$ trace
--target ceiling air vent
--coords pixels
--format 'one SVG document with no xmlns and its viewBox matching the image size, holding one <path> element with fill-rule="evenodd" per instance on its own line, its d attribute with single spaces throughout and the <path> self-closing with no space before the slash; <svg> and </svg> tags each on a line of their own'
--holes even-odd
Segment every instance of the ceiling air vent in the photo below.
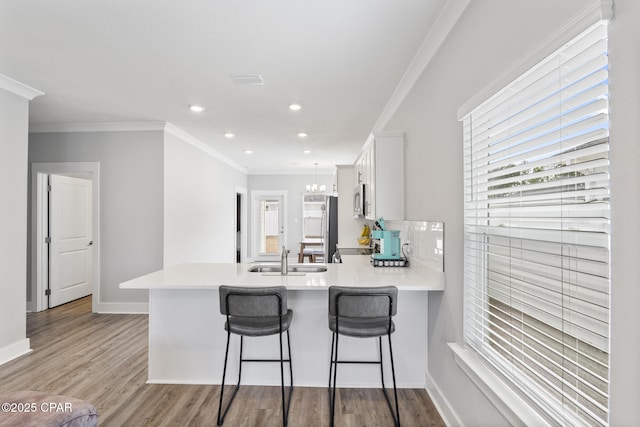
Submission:
<svg viewBox="0 0 640 427">
<path fill-rule="evenodd" d="M 257 74 L 231 74 L 230 77 L 232 81 L 236 84 L 241 85 L 260 85 L 264 84 L 264 82 L 261 75 Z"/>
</svg>

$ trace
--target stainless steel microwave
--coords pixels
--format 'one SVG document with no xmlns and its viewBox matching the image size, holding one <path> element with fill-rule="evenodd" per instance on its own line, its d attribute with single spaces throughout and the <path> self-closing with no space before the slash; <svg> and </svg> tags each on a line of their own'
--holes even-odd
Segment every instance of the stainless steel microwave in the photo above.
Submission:
<svg viewBox="0 0 640 427">
<path fill-rule="evenodd" d="M 355 187 L 353 197 L 353 210 L 354 218 L 362 218 L 366 216 L 365 186 L 365 184 L 360 184 Z"/>
</svg>

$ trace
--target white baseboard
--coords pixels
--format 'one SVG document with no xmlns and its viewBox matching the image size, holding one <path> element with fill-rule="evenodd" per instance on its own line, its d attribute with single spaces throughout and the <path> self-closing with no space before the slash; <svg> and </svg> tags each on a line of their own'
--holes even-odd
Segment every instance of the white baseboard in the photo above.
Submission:
<svg viewBox="0 0 640 427">
<path fill-rule="evenodd" d="M 148 314 L 149 310 L 149 303 L 109 303 L 99 302 L 97 305 L 96 312 L 102 314 Z"/>
<path fill-rule="evenodd" d="M 35 301 L 27 301 L 27 307 L 26 305 L 27 310 L 27 314 L 28 313 L 36 312 L 37 310 L 36 306 Z"/>
<path fill-rule="evenodd" d="M 192 385 L 220 385 L 221 382 L 218 379 L 218 383 L 205 380 L 197 380 L 187 381 L 183 380 L 165 379 L 156 379 L 154 380 L 147 380 L 145 384 L 156 384 L 185 385 L 183 384 Z M 235 384 L 234 381 L 231 381 L 232 384 Z"/>
<path fill-rule="evenodd" d="M 462 426 L 462 423 L 459 418 L 438 386 L 430 375 L 428 370 L 425 375 L 425 388 L 430 398 L 443 420 L 446 426 Z"/>
<path fill-rule="evenodd" d="M 31 351 L 29 337 L 24 339 L 16 342 L 7 346 L 0 348 L 0 365 L 10 361 Z"/>
</svg>

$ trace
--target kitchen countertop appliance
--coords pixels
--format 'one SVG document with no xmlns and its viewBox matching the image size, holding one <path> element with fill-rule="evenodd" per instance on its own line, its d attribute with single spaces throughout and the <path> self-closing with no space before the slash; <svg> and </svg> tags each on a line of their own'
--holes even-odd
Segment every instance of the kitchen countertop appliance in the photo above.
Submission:
<svg viewBox="0 0 640 427">
<path fill-rule="evenodd" d="M 379 253 L 372 254 L 372 264 L 376 267 L 388 266 L 391 267 L 404 267 L 408 265 L 407 259 L 402 256 L 401 247 L 400 230 L 372 230 L 372 238 L 379 240 Z"/>
</svg>

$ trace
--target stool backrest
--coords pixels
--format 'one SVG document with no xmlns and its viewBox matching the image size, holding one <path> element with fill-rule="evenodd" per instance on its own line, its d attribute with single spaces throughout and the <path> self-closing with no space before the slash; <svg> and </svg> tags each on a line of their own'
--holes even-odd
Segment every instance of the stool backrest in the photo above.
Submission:
<svg viewBox="0 0 640 427">
<path fill-rule="evenodd" d="M 355 287 L 331 286 L 329 289 L 329 314 L 335 316 L 354 318 L 366 318 L 394 316 L 397 312 L 397 289 L 395 286 L 373 287 Z"/>
<path fill-rule="evenodd" d="M 264 317 L 284 315 L 287 313 L 287 292 L 286 287 L 282 286 L 270 287 L 249 287 L 219 286 L 220 313 L 224 315 L 243 317 Z"/>
</svg>

